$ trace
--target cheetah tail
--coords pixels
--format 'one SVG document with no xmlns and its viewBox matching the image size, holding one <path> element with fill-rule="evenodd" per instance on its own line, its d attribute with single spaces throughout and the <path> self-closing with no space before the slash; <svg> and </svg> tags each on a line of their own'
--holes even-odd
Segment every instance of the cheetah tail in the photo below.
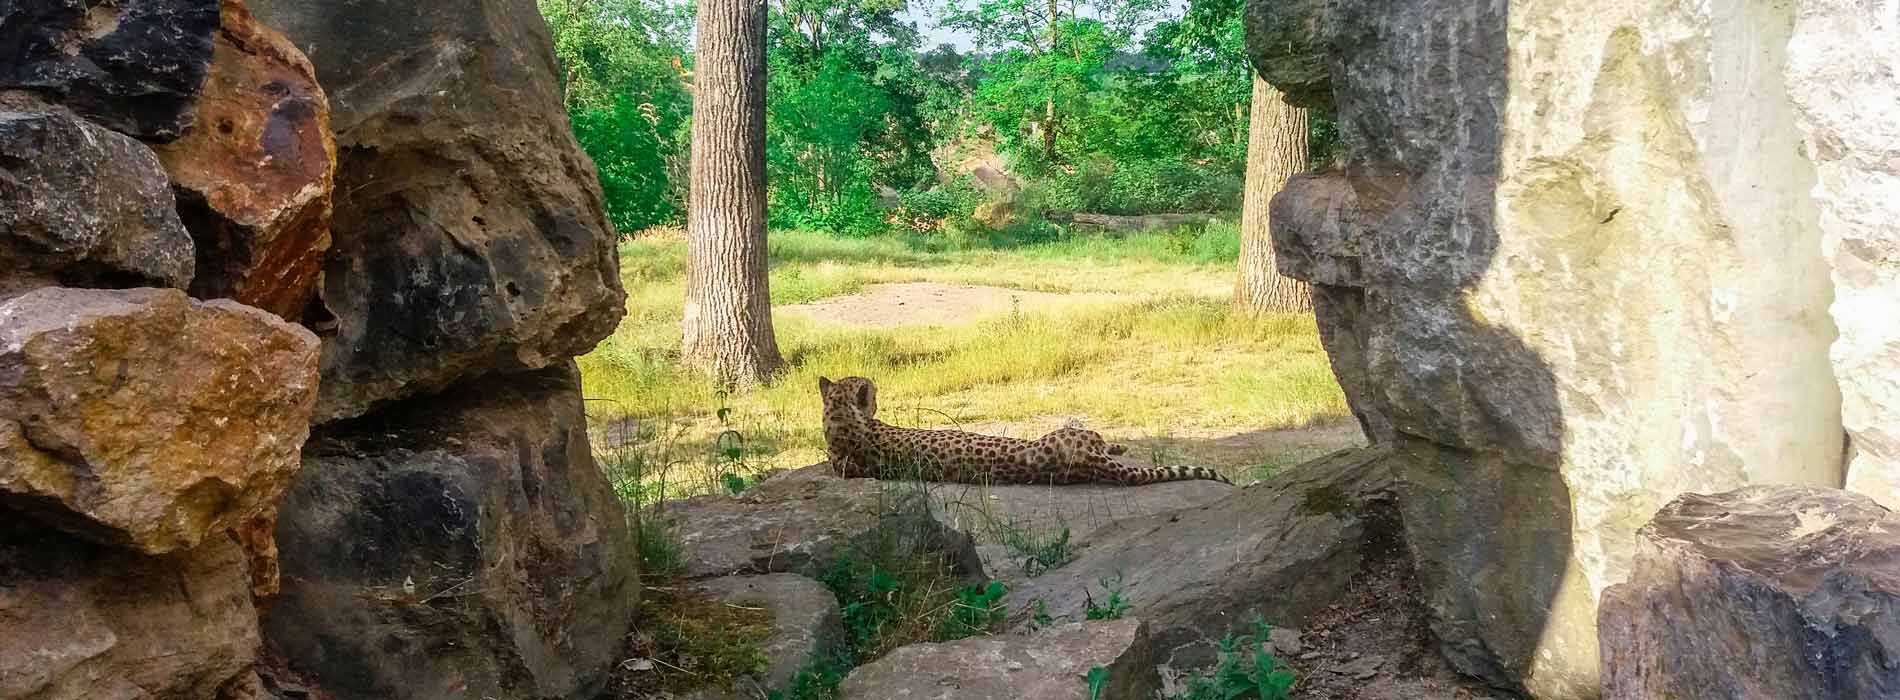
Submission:
<svg viewBox="0 0 1900 700">
<path fill-rule="evenodd" d="M 1141 485 L 1166 482 L 1194 480 L 1213 480 L 1232 485 L 1232 481 L 1214 470 L 1202 467 L 1182 466 L 1171 466 L 1167 467 L 1123 467 L 1121 471 L 1122 483 L 1126 485 Z"/>
</svg>

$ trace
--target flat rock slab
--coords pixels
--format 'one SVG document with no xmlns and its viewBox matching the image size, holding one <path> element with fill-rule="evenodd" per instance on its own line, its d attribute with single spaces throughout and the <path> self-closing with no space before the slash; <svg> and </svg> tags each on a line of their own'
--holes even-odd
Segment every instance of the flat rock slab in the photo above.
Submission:
<svg viewBox="0 0 1900 700">
<path fill-rule="evenodd" d="M 1127 618 L 1120 620 L 1065 624 L 1029 635 L 975 638 L 953 642 L 905 646 L 852 672 L 840 687 L 844 700 L 1089 700 L 1087 673 L 1097 666 L 1107 669 L 1110 678 L 1100 700 L 1148 700 L 1160 686 L 1145 625 L 1139 619 Z"/>
<path fill-rule="evenodd" d="M 1098 485 L 1042 486 L 932 483 L 927 486 L 936 518 L 946 526 L 975 538 L 987 577 L 1004 580 L 1014 588 L 1020 578 L 1037 572 L 1024 569 L 1023 545 L 1045 546 L 1060 542 L 1066 529 L 1069 542 L 1076 542 L 1112 522 L 1210 504 L 1236 492 L 1236 487 L 1213 481 L 1184 481 L 1132 487 Z"/>
<path fill-rule="evenodd" d="M 766 608 L 772 614 L 772 633 L 759 647 L 770 663 L 763 676 L 744 679 L 729 692 L 703 691 L 690 695 L 690 700 L 748 700 L 758 696 L 757 689 L 784 689 L 796 674 L 825 646 L 842 640 L 844 632 L 838 603 L 833 593 L 817 581 L 794 574 L 770 574 L 718 578 L 695 583 L 688 588 L 693 594 L 737 605 Z"/>
<path fill-rule="evenodd" d="M 1655 698 L 1835 700 L 1900 697 L 1900 667 L 1893 661 L 1900 652 L 1900 517 L 1863 495 L 1834 490 L 1787 487 L 1751 487 L 1716 495 L 1685 494 L 1668 505 L 1641 531 L 1632 579 L 1605 590 L 1600 607 L 1602 665 L 1606 700 L 1634 700 Z"/>
<path fill-rule="evenodd" d="M 1006 600 L 1022 627 L 1039 604 L 1050 617 L 1080 621 L 1091 603 L 1101 604 L 1110 593 L 1103 582 L 1119 580 L 1122 596 L 1149 625 L 1160 660 L 1179 667 L 1212 661 L 1217 639 L 1248 624 L 1256 614 L 1275 625 L 1298 627 L 1343 595 L 1368 556 L 1373 533 L 1397 527 L 1391 506 L 1392 481 L 1388 451 L 1373 448 L 1343 451 L 1293 468 L 1271 481 L 1235 491 L 1223 499 L 1203 506 L 1114 522 L 1091 533 L 1080 542 L 1080 554 L 1074 561 L 1014 589 Z"/>
<path fill-rule="evenodd" d="M 801 573 L 816 576 L 853 547 L 875 546 L 915 552 L 934 551 L 943 553 L 961 572 L 977 575 L 982 570 L 970 536 L 944 526 L 933 518 L 923 489 L 913 483 L 839 478 L 821 464 L 775 475 L 739 496 L 708 495 L 666 503 L 662 517 L 674 527 L 686 555 L 684 574 L 691 579 L 742 573 Z"/>
</svg>

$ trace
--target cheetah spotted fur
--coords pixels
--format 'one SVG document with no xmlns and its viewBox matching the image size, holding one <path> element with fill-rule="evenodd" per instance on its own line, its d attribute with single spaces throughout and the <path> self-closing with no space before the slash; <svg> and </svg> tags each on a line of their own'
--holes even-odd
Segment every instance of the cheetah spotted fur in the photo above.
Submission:
<svg viewBox="0 0 1900 700">
<path fill-rule="evenodd" d="M 1230 481 L 1213 470 L 1199 467 L 1130 467 L 1115 462 L 1110 456 L 1125 454 L 1125 446 L 1108 443 L 1098 433 L 1070 425 L 1031 441 L 951 430 L 931 430 L 896 427 L 876 420 L 876 387 L 868 378 L 848 377 L 834 382 L 821 376 L 819 386 L 824 405 L 823 428 L 832 471 L 846 478 L 898 478 L 931 481 L 991 484 L 1074 484 L 1093 483 L 1138 485 L 1187 480 Z"/>
</svg>

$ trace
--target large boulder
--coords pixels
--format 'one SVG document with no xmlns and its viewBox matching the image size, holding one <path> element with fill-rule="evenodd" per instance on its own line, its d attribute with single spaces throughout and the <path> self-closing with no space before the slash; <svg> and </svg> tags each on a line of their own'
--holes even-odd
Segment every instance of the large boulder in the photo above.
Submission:
<svg viewBox="0 0 1900 700">
<path fill-rule="evenodd" d="M 546 367 L 585 352 L 614 330 L 625 311 L 611 224 L 607 221 L 596 171 L 567 128 L 549 33 L 533 0 L 428 1 L 380 0 L 344 4 L 259 0 L 251 8 L 267 24 L 281 30 L 308 55 L 329 95 L 338 150 L 332 245 L 320 294 L 330 318 L 305 318 L 334 328 L 325 343 L 319 421 L 357 416 L 381 402 L 439 391 L 465 377 Z"/>
<path fill-rule="evenodd" d="M 1900 565 L 1900 517 L 1864 496 L 1837 490 L 1778 487 L 1753 487 L 1716 495 L 1687 494 L 1666 506 L 1642 531 L 1631 579 L 1605 591 L 1599 616 L 1606 700 L 1647 700 L 1652 698 L 1832 700 L 1900 697 Z"/>
<path fill-rule="evenodd" d="M 1245 632 L 1257 614 L 1273 625 L 1300 627 L 1346 593 L 1349 583 L 1374 556 L 1374 547 L 1394 547 L 1398 535 L 1388 451 L 1376 448 L 1343 451 L 1291 469 L 1269 482 L 1241 489 L 1213 504 L 1113 522 L 1081 538 L 1077 559 L 1012 590 L 1005 601 L 1023 627 L 1034 623 L 1023 611 L 1040 612 L 1057 619 L 1082 620 L 1090 604 L 1102 605 L 1118 584 L 1123 600 L 1148 623 L 1158 660 L 1181 666 L 1213 661 L 1219 639 L 1231 632 Z"/>
<path fill-rule="evenodd" d="M 1064 624 L 1024 636 L 981 637 L 953 642 L 916 644 L 899 648 L 879 660 L 860 667 L 846 677 L 840 689 L 843 700 L 886 700 L 900 698 L 925 700 L 1090 700 L 1088 674 L 1095 667 L 1105 668 L 1109 678 L 1098 700 L 1148 700 L 1160 687 L 1146 629 L 1139 618 Z"/>
<path fill-rule="evenodd" d="M 1842 417 L 1852 439 L 1846 486 L 1893 508 L 1900 508 L 1900 226 L 1900 115 L 1900 22 L 1893 21 L 1891 5 L 1885 6 L 1886 21 L 1874 20 L 1882 10 L 1871 0 L 1801 0 L 1788 50 L 1787 79 L 1798 123 L 1807 138 L 1807 153 L 1818 169 L 1816 189 L 1825 249 L 1834 282 L 1833 320 L 1841 335 L 1832 348 L 1833 367 L 1843 395 Z"/>
<path fill-rule="evenodd" d="M 1675 494 L 1767 482 L 1837 487 L 1843 478 L 1840 399 L 1826 350 L 1835 337 L 1814 166 L 1804 155 L 1784 70 L 1797 4 L 1712 5 L 1653 0 L 1612 4 L 1584 1 L 1252 2 L 1253 24 L 1302 33 L 1277 45 L 1253 47 L 1317 59 L 1327 67 L 1324 85 L 1296 76 L 1281 90 L 1331 93 L 1346 148 L 1343 169 L 1325 182 L 1306 181 L 1275 197 L 1276 251 L 1337 294 L 1315 308 L 1353 407 L 1393 426 L 1405 528 L 1445 651 L 1464 672 L 1554 699 L 1597 695 L 1596 601 L 1601 590 L 1629 573 L 1636 528 Z"/>
<path fill-rule="evenodd" d="M 441 395 L 396 404 L 365 418 L 321 428 L 305 448 L 303 471 L 281 505 L 277 536 L 282 549 L 283 591 L 263 617 L 270 648 L 334 699 L 426 700 L 475 697 L 592 698 L 617 662 L 638 595 L 637 567 L 624 512 L 591 456 L 576 369 L 569 363 L 537 372 L 490 378 Z"/>
<path fill-rule="evenodd" d="M 196 549 L 151 556 L 74 539 L 0 508 L 0 639 L 0 696 L 12 700 L 222 699 L 220 690 L 234 683 L 257 659 L 259 636 L 245 552 L 233 539 L 221 535 L 208 538 Z"/>
<path fill-rule="evenodd" d="M 0 506 L 28 513 L 94 541 L 154 555 L 188 550 L 231 529 L 255 529 L 257 520 L 267 521 L 297 471 L 316 390 L 317 340 L 307 331 L 261 311 L 226 301 L 199 302 L 174 289 L 88 290 L 45 288 L 0 303 Z"/>
<path fill-rule="evenodd" d="M 793 573 L 723 577 L 697 582 L 687 588 L 688 595 L 700 596 L 726 604 L 768 610 L 771 616 L 771 632 L 759 645 L 759 651 L 769 662 L 760 674 L 738 680 L 733 687 L 695 692 L 687 700 L 748 700 L 759 697 L 759 690 L 782 690 L 791 683 L 795 675 L 831 646 L 845 641 L 838 600 L 828 588 L 814 580 Z"/>
<path fill-rule="evenodd" d="M 197 110 L 197 127 L 175 142 L 156 148 L 178 194 L 178 208 L 197 245 L 197 273 L 189 290 L 199 298 L 230 298 L 295 321 L 313 295 L 330 241 L 331 195 L 336 156 L 327 100 L 307 59 L 285 37 L 254 19 L 239 0 L 223 0 L 213 62 Z"/>
<path fill-rule="evenodd" d="M 18 0 L 0 6 L 0 60 L 0 89 L 27 89 L 43 94 L 116 131 L 160 143 L 180 136 L 194 123 L 192 109 L 212 58 L 212 36 L 219 26 L 218 0 Z"/>
<path fill-rule="evenodd" d="M 43 286 L 104 287 L 151 286 L 184 288 L 192 279 L 194 246 L 177 213 L 165 172 L 149 148 L 133 139 L 90 123 L 65 110 L 15 98 L 0 100 L 0 297 Z"/>
<path fill-rule="evenodd" d="M 971 536 L 946 526 L 933 516 L 927 487 L 918 483 L 839 478 L 822 464 L 772 476 L 738 496 L 708 495 L 665 503 L 661 523 L 675 534 L 686 554 L 683 574 L 690 579 L 745 573 L 797 573 L 816 576 L 853 551 L 873 551 L 895 557 L 937 554 L 961 574 L 978 577 L 983 570 Z"/>
</svg>

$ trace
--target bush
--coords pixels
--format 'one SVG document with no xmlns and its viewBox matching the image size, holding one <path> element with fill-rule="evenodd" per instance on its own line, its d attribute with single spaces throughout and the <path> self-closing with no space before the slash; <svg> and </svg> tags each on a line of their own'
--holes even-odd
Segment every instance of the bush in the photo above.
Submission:
<svg viewBox="0 0 1900 700">
<path fill-rule="evenodd" d="M 1041 185 L 1040 200 L 1048 210 L 1130 215 L 1187 212 L 1208 212 L 1231 211 L 1238 208 L 1244 184 L 1241 173 L 1209 165 L 1162 159 L 1113 162 L 1103 159 L 1094 159 L 1074 168 L 1073 172 L 1055 171 Z"/>
</svg>

